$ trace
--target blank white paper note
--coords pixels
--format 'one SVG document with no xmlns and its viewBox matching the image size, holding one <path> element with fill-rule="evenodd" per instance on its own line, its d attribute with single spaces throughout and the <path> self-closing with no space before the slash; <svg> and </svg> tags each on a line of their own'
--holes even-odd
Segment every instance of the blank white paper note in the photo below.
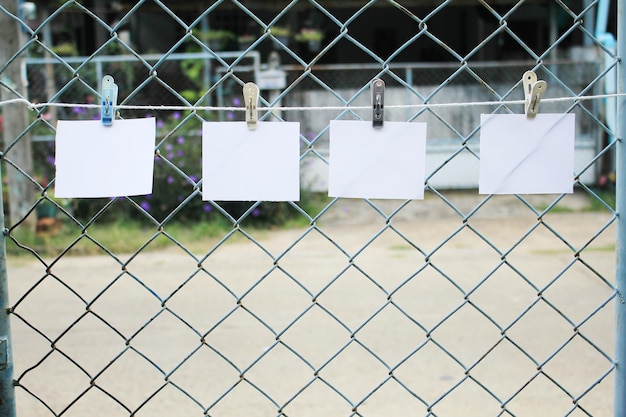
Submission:
<svg viewBox="0 0 626 417">
<path fill-rule="evenodd" d="M 573 193 L 575 134 L 575 114 L 538 114 L 534 119 L 529 119 L 523 114 L 481 114 L 479 194 L 556 194 Z"/>
<path fill-rule="evenodd" d="M 203 184 L 202 192 L 203 200 L 232 201 L 298 201 L 300 197 L 300 184 L 299 169 L 300 165 L 299 122 L 258 122 L 255 130 L 249 129 L 246 122 L 204 122 L 203 127 L 203 155 L 202 160 Z"/>
<path fill-rule="evenodd" d="M 334 197 L 387 199 L 424 199 L 426 133 L 426 123 L 404 122 L 385 122 L 381 128 L 374 128 L 371 121 L 354 121 L 332 120 L 330 126 L 329 196 Z"/>
<path fill-rule="evenodd" d="M 104 126 L 100 120 L 66 121 L 58 121 L 56 136 L 56 166 L 55 197 L 64 198 L 103 198 L 123 196 L 145 195 L 152 194 L 154 166 L 154 154 L 156 126 L 154 117 L 139 119 L 115 120 L 112 126 Z"/>
</svg>

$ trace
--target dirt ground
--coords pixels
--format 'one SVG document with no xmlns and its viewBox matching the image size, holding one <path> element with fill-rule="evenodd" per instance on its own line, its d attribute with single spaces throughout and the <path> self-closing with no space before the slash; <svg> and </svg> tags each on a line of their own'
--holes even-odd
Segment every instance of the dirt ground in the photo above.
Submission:
<svg viewBox="0 0 626 417">
<path fill-rule="evenodd" d="M 10 299 L 15 308 L 12 323 L 18 416 L 34 417 L 55 415 L 105 417 L 136 415 L 145 417 L 234 416 L 408 416 L 611 416 L 613 399 L 613 284 L 615 272 L 615 232 L 609 210 L 590 211 L 587 196 L 575 194 L 556 201 L 554 196 L 486 198 L 466 192 L 410 202 L 341 200 L 323 211 L 312 228 L 253 232 L 247 237 L 219 240 L 192 254 L 174 245 L 165 251 L 145 251 L 132 255 L 68 257 L 43 262 L 9 258 Z M 556 207 L 543 216 L 542 211 L 554 203 Z"/>
</svg>

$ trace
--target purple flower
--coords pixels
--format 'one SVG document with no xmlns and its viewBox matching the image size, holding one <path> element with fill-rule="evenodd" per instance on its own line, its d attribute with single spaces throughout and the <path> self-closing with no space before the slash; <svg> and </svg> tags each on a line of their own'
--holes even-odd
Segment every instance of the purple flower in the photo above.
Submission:
<svg viewBox="0 0 626 417">
<path fill-rule="evenodd" d="M 208 213 L 212 211 L 212 206 L 209 204 L 205 204 L 203 207 L 204 212 Z"/>
<path fill-rule="evenodd" d="M 151 208 L 151 205 L 145 200 L 140 203 L 140 207 L 144 210 L 149 212 Z"/>
<path fill-rule="evenodd" d="M 172 114 L 172 118 L 175 120 L 179 120 L 181 117 L 181 113 L 179 112 L 175 112 Z"/>
<path fill-rule="evenodd" d="M 48 156 L 47 155 L 46 160 L 50 165 L 55 165 L 55 158 L 52 156 Z"/>
<path fill-rule="evenodd" d="M 160 120 L 158 120 L 156 124 L 157 128 L 163 128 L 164 126 L 164 122 Z"/>
<path fill-rule="evenodd" d="M 195 183 L 199 182 L 198 181 L 198 177 L 194 175 L 191 175 L 189 178 Z"/>
<path fill-rule="evenodd" d="M 86 113 L 86 110 L 84 108 L 78 107 L 73 107 L 72 110 L 72 112 L 76 114 L 81 115 Z"/>
<path fill-rule="evenodd" d="M 177 139 L 177 143 L 182 145 L 183 144 L 185 143 L 185 138 L 183 136 L 179 136 Z"/>
<path fill-rule="evenodd" d="M 232 100 L 234 106 L 240 106 L 241 104 L 241 100 L 238 98 L 234 98 L 233 101 Z"/>
<path fill-rule="evenodd" d="M 166 181 L 168 184 L 172 184 L 174 182 L 174 178 L 172 176 L 168 176 L 166 180 Z"/>
<path fill-rule="evenodd" d="M 256 208 L 251 212 L 253 213 L 251 213 L 253 217 L 258 217 L 261 213 L 260 209 Z"/>
<path fill-rule="evenodd" d="M 233 118 L 235 117 L 233 112 L 232 111 L 228 111 L 226 115 L 227 119 L 231 120 L 235 119 Z"/>
<path fill-rule="evenodd" d="M 169 159 L 173 159 L 174 155 L 174 153 L 173 152 L 169 152 L 167 155 L 168 160 Z"/>
<path fill-rule="evenodd" d="M 182 150 L 178 150 L 176 154 L 179 157 L 183 157 L 184 153 Z"/>
<path fill-rule="evenodd" d="M 168 144 L 165 145 L 165 150 L 170 151 L 173 149 L 173 145 L 168 143 Z"/>
</svg>

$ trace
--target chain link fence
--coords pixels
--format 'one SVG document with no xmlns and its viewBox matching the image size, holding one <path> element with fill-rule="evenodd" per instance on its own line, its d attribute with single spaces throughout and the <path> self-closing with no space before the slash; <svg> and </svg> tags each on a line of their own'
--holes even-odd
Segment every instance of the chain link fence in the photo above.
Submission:
<svg viewBox="0 0 626 417">
<path fill-rule="evenodd" d="M 615 271 L 617 214 L 615 192 L 620 173 L 614 95 L 618 57 L 601 26 L 604 11 L 613 17 L 615 7 L 601 1 L 487 2 L 424 4 L 415 1 L 321 2 L 303 0 L 263 2 L 81 2 L 38 3 L 38 16 L 28 16 L 23 2 L 0 1 L 1 71 L 3 142 L 1 153 L 5 216 L 0 298 L 9 316 L 0 322 L 0 392 L 3 415 L 32 416 L 479 416 L 621 416 L 619 358 L 622 335 L 613 322 L 621 297 Z M 263 120 L 301 122 L 302 201 L 286 203 L 201 201 L 201 122 L 239 120 L 243 83 L 260 79 L 272 56 L 280 59 L 286 87 L 262 90 Z M 148 196 L 107 199 L 62 200 L 54 198 L 54 135 L 57 120 L 98 118 L 99 84 L 103 74 L 113 74 L 119 87 L 123 118 L 157 117 L 154 192 Z M 566 195 L 500 196 L 477 194 L 480 113 L 523 112 L 520 76 L 530 68 L 548 83 L 547 99 L 540 112 L 576 113 L 575 193 Z M 386 110 L 386 120 L 428 122 L 426 198 L 421 201 L 334 199 L 326 197 L 330 119 L 370 119 L 361 106 L 370 104 L 369 83 L 376 76 L 387 83 L 386 103 L 416 106 Z M 231 32 L 219 44 L 209 42 L 212 29 Z M 302 39 L 305 33 L 321 32 L 318 42 Z M 74 32 L 81 37 L 65 56 Z"/>
</svg>

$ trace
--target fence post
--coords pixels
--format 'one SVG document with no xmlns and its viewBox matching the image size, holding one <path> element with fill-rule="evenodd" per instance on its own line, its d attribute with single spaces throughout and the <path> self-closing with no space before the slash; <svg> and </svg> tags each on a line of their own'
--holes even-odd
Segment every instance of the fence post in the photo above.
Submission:
<svg viewBox="0 0 626 417">
<path fill-rule="evenodd" d="M 14 0 L 0 0 L 0 6 L 4 9 L 0 13 L 0 58 L 2 86 L 0 90 L 0 100 L 7 100 L 25 97 L 25 81 L 23 77 L 21 64 L 25 53 L 19 51 L 23 45 L 21 27 L 11 15 L 18 16 L 18 2 Z M 28 109 L 21 103 L 2 106 L 4 147 L 12 144 L 9 159 L 22 170 L 27 173 L 32 173 L 33 169 L 31 139 L 28 129 Z M 15 169 L 7 169 L 4 173 L 7 179 L 8 205 L 8 211 L 11 222 L 16 223 L 21 219 L 30 226 L 35 227 L 36 220 L 34 216 L 26 216 L 29 212 L 32 203 L 31 199 L 36 190 L 33 185 L 23 173 Z"/>
<path fill-rule="evenodd" d="M 616 150 L 616 210 L 618 214 L 617 221 L 617 238 L 616 253 L 617 257 L 616 280 L 617 298 L 616 302 L 615 333 L 616 340 L 615 347 L 615 355 L 616 367 L 615 374 L 614 417 L 626 417 L 626 284 L 626 151 L 624 140 L 626 133 L 626 118 L 618 116 L 626 113 L 626 97 L 619 95 L 617 99 Z M 617 41 L 618 71 L 617 94 L 623 94 L 626 90 L 626 71 L 623 60 L 626 56 L 626 18 L 624 17 L 626 0 L 617 0 Z"/>
<path fill-rule="evenodd" d="M 0 227 L 2 231 L 2 235 L 0 238 L 0 416 L 5 417 L 15 417 L 16 413 L 15 406 L 14 386 L 13 377 L 13 362 L 10 323 L 7 270 L 6 259 L 6 238 L 3 231 L 5 227 L 4 207 L 3 196 L 0 187 Z M 0 184 L 2 184 L 2 174 L 0 169 Z"/>
</svg>

